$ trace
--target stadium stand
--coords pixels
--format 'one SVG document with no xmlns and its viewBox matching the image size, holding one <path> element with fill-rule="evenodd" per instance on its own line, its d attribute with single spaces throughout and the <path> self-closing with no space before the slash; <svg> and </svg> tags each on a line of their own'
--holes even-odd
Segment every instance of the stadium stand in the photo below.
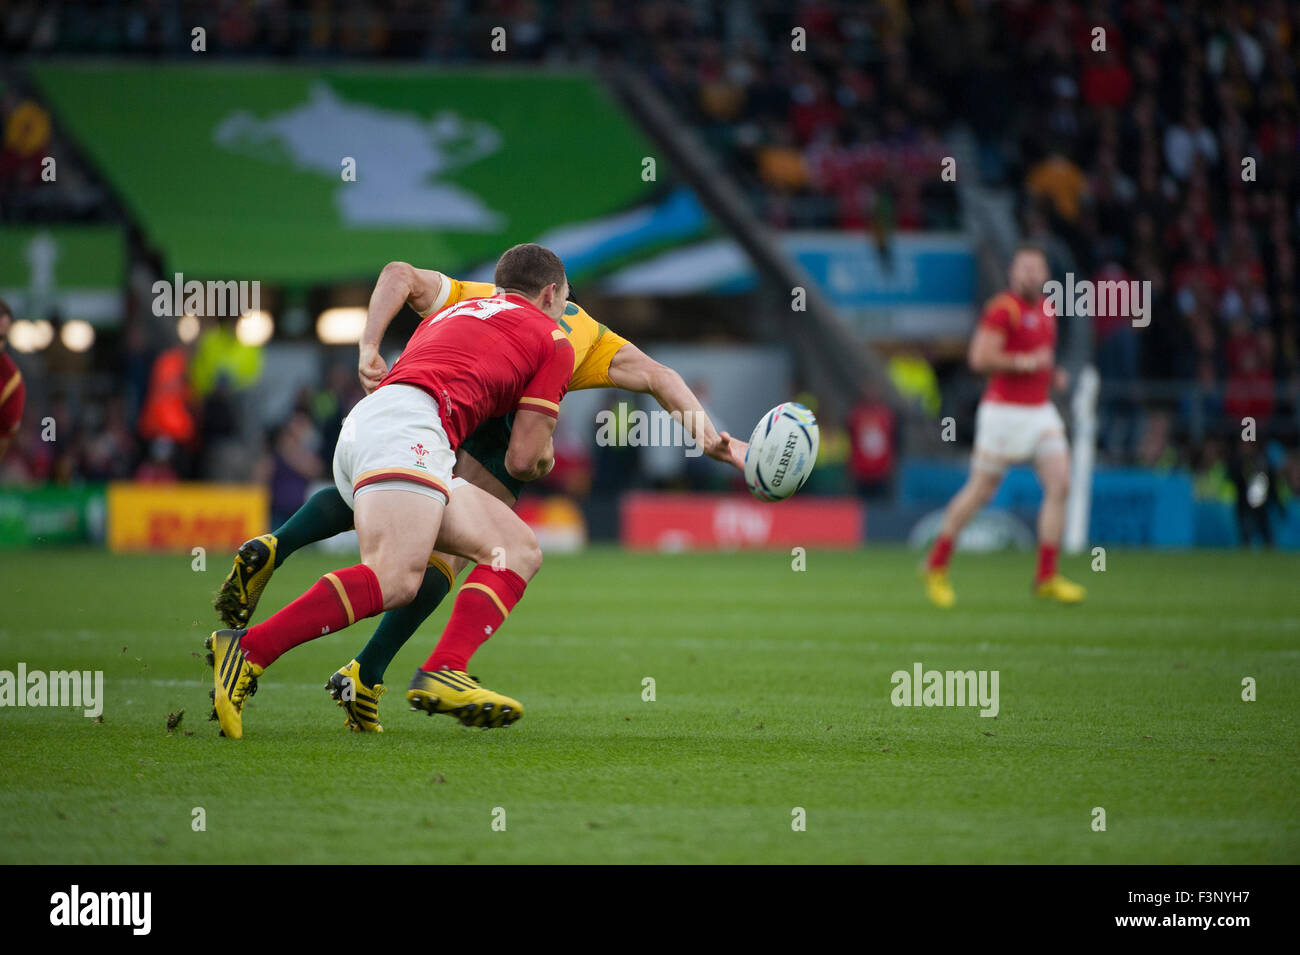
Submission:
<svg viewBox="0 0 1300 955">
<path fill-rule="evenodd" d="M 1229 466 L 1231 424 L 1253 416 L 1290 491 L 1300 467 L 1294 449 L 1300 426 L 1300 344 L 1295 250 L 1299 217 L 1296 7 L 1276 0 L 1250 4 L 1130 2 L 960 4 L 947 2 L 692 2 L 486 3 L 344 2 L 224 4 L 211 16 L 206 4 L 161 0 L 133 12 L 106 2 L 60 17 L 60 5 L 29 0 L 8 5 L 0 23 L 0 46 L 11 55 L 191 56 L 191 23 L 208 25 L 207 57 L 326 61 L 343 56 L 448 64 L 491 61 L 490 28 L 504 25 L 512 36 L 511 59 L 530 63 L 631 64 L 652 82 L 734 174 L 759 216 L 773 226 L 846 230 L 885 244 L 899 231 L 959 228 L 963 218 L 955 193 L 929 174 L 957 135 L 974 136 L 979 182 L 1015 195 L 1021 233 L 1046 240 L 1057 268 L 1091 278 L 1135 278 L 1152 282 L 1157 320 L 1142 336 L 1117 317 L 1100 315 L 1090 328 L 1088 347 L 1103 377 L 1101 453 L 1113 463 L 1157 459 L 1195 470 L 1206 483 Z M 6 181 L 21 183 L 42 135 L 59 140 L 41 103 L 11 90 L 4 98 Z M 73 164 L 61 215 L 110 214 L 92 179 Z M 935 358 L 949 408 L 972 403 L 974 383 L 951 356 Z M 9 186 L 0 199 L 3 221 L 20 221 L 30 214 Z"/>
</svg>

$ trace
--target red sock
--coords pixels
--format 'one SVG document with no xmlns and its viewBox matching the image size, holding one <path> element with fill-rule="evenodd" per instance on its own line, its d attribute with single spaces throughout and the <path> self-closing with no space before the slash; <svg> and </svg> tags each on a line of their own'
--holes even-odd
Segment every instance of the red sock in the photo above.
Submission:
<svg viewBox="0 0 1300 955">
<path fill-rule="evenodd" d="M 472 655 L 498 628 L 523 595 L 527 583 L 517 574 L 507 569 L 496 570 L 479 565 L 467 576 L 457 595 L 449 621 L 436 647 L 421 669 L 428 671 L 442 669 L 465 670 Z"/>
<path fill-rule="evenodd" d="M 943 570 L 948 566 L 953 548 L 953 538 L 941 534 L 935 541 L 928 559 L 927 566 L 929 570 Z"/>
<path fill-rule="evenodd" d="M 1056 574 L 1057 568 L 1058 545 L 1040 544 L 1038 558 L 1038 565 L 1034 584 L 1039 584 Z"/>
<path fill-rule="evenodd" d="M 356 621 L 378 614 L 384 608 L 381 588 L 374 572 L 363 563 L 324 575 L 304 594 L 265 621 L 249 629 L 241 641 L 241 646 L 251 662 L 262 667 L 268 666 L 290 649 L 320 636 L 343 629 Z"/>
</svg>

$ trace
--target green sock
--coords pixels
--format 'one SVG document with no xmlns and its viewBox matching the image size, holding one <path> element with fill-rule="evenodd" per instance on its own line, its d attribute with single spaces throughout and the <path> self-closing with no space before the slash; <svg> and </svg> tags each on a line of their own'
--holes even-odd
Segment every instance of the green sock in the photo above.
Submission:
<svg viewBox="0 0 1300 955">
<path fill-rule="evenodd" d="M 382 682 L 386 668 L 396 654 L 451 590 L 451 584 L 446 575 L 435 567 L 429 567 L 416 596 L 409 604 L 386 612 L 372 637 L 356 658 L 359 664 L 359 677 L 362 683 L 370 687 Z"/>
<path fill-rule="evenodd" d="M 305 502 L 280 528 L 273 532 L 277 539 L 275 567 L 279 567 L 288 556 L 305 545 L 323 540 L 353 528 L 353 513 L 335 487 L 320 490 Z"/>
</svg>

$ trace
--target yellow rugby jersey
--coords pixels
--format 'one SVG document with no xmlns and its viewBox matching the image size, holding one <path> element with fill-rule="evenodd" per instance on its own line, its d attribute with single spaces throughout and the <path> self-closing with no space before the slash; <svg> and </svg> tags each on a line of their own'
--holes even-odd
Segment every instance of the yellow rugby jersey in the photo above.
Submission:
<svg viewBox="0 0 1300 955">
<path fill-rule="evenodd" d="M 574 370 L 568 390 L 579 390 L 614 386 L 609 377 L 609 368 L 615 354 L 627 341 L 590 316 L 583 308 L 571 301 L 566 303 L 565 313 L 557 323 L 568 339 L 574 351 Z M 432 308 L 420 317 L 426 317 L 446 307 L 467 299 L 492 296 L 496 287 L 489 283 L 456 280 L 444 274 L 442 289 Z"/>
</svg>

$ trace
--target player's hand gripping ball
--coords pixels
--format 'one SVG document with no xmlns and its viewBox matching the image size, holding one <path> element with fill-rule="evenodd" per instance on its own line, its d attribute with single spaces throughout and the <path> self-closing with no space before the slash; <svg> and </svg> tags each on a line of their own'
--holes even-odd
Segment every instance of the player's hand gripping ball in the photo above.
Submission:
<svg viewBox="0 0 1300 955">
<path fill-rule="evenodd" d="M 745 459 L 745 478 L 750 491 L 762 501 L 776 501 L 790 497 L 807 481 L 816 461 L 819 444 L 819 429 L 814 415 L 807 407 L 795 402 L 786 402 L 773 409 L 762 418 L 752 433 Z"/>
</svg>

